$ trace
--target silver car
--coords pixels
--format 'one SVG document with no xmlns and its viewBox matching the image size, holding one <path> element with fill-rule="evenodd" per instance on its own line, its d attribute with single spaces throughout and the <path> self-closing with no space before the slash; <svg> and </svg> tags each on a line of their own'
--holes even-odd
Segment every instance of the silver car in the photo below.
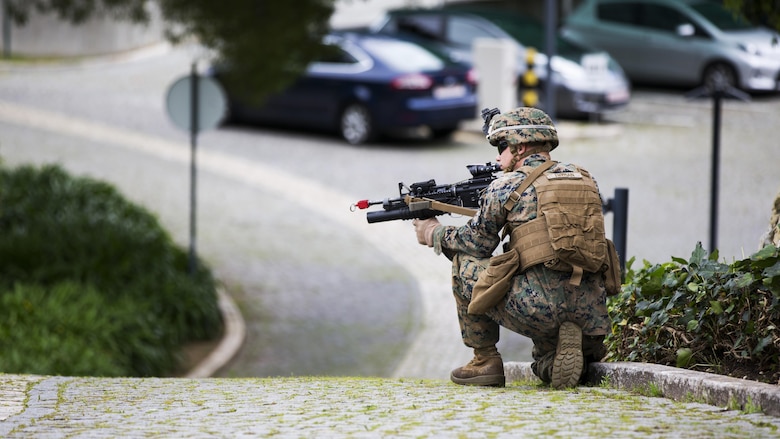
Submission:
<svg viewBox="0 0 780 439">
<path fill-rule="evenodd" d="M 563 37 L 607 52 L 616 59 L 633 83 L 663 84 L 681 86 L 712 85 L 719 75 L 730 84 L 747 91 L 777 91 L 780 84 L 780 36 L 777 32 L 753 25 L 736 17 L 719 3 L 709 0 L 585 0 L 567 19 L 562 29 Z"/>
</svg>

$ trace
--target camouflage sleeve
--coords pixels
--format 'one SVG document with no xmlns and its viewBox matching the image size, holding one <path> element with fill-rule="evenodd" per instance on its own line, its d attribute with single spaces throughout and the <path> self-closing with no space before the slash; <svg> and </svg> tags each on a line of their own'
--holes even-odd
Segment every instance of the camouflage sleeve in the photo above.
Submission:
<svg viewBox="0 0 780 439">
<path fill-rule="evenodd" d="M 490 257 L 500 241 L 500 232 L 506 222 L 506 215 L 503 205 L 508 196 L 520 182 L 509 183 L 504 179 L 500 179 L 491 183 L 480 198 L 479 208 L 475 216 L 470 219 L 465 225 L 459 227 L 451 226 L 438 227 L 434 233 L 434 251 L 438 254 L 445 253 L 449 258 L 453 252 L 462 252 L 479 258 Z"/>
<path fill-rule="evenodd" d="M 481 196 L 477 214 L 464 225 L 459 227 L 451 226 L 441 226 L 436 229 L 433 236 L 434 250 L 438 255 L 443 253 L 451 260 L 454 253 L 462 252 L 478 258 L 490 257 L 501 241 L 500 233 L 507 222 L 518 225 L 534 219 L 537 215 L 537 199 L 535 190 L 532 186 L 522 193 L 520 200 L 510 213 L 505 210 L 504 205 L 509 197 L 518 187 L 527 176 L 524 172 L 520 171 L 506 173 L 492 182 Z M 577 170 L 576 165 L 557 163 L 549 172 L 573 172 Z M 544 161 L 533 155 L 526 159 L 526 163 L 537 165 Z"/>
</svg>

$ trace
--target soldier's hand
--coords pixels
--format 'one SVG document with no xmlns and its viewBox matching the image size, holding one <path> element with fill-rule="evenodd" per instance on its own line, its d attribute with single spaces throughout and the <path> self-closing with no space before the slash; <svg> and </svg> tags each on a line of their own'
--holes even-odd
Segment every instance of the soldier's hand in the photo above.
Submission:
<svg viewBox="0 0 780 439">
<path fill-rule="evenodd" d="M 419 244 L 428 246 L 429 247 L 433 247 L 433 233 L 436 228 L 441 225 L 437 218 L 433 217 L 425 220 L 414 219 L 412 224 L 415 228 L 417 239 Z"/>
</svg>

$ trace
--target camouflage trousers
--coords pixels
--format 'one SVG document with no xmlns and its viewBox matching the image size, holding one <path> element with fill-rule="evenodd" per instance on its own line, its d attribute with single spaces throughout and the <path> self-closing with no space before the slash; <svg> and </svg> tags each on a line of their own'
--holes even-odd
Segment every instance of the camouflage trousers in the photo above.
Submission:
<svg viewBox="0 0 780 439">
<path fill-rule="evenodd" d="M 532 267 L 522 274 L 516 275 L 509 292 L 498 304 L 483 315 L 470 314 L 466 311 L 471 300 L 473 287 L 480 272 L 487 266 L 488 258 L 476 258 L 459 252 L 452 259 L 453 264 L 452 283 L 462 338 L 466 346 L 476 349 L 494 347 L 499 340 L 499 327 L 502 326 L 512 331 L 530 338 L 534 345 L 532 352 L 534 373 L 545 382 L 549 382 L 558 339 L 558 329 L 561 323 L 569 320 L 579 325 L 583 332 L 583 352 L 586 364 L 600 360 L 606 353 L 604 337 L 611 326 L 606 308 L 606 296 L 601 275 L 586 273 L 579 288 L 568 284 L 569 274 L 550 270 L 540 266 Z"/>
</svg>

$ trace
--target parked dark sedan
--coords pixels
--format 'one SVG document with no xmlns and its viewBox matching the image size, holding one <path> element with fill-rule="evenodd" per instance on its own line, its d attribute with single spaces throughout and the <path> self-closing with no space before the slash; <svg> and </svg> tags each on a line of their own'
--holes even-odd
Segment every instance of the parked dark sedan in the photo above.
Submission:
<svg viewBox="0 0 780 439">
<path fill-rule="evenodd" d="M 543 88 L 547 82 L 547 57 L 544 53 L 544 27 L 536 20 L 512 10 L 479 6 L 452 4 L 437 8 L 405 8 L 389 10 L 381 18 L 371 25 L 371 30 L 377 33 L 395 35 L 413 35 L 427 40 L 466 62 L 473 62 L 472 47 L 477 38 L 504 39 L 516 45 L 518 78 L 526 72 L 526 48 L 533 48 L 540 52 L 536 57 L 534 70 Z M 556 87 L 556 109 L 559 116 L 579 118 L 626 107 L 630 99 L 630 85 L 620 66 L 605 52 L 585 49 L 572 42 L 557 38 L 557 52 L 552 61 L 553 83 Z M 522 101 L 522 89 L 518 89 L 518 101 Z"/>
<path fill-rule="evenodd" d="M 337 49 L 327 59 L 310 64 L 305 73 L 283 92 L 269 97 L 262 106 L 247 105 L 239 96 L 228 96 L 229 120 L 254 121 L 336 131 L 350 144 L 359 144 L 372 141 L 381 135 L 408 128 L 428 127 L 433 137 L 445 137 L 457 130 L 461 121 L 475 119 L 477 115 L 477 103 L 474 74 L 468 65 L 456 62 L 441 54 L 408 40 L 359 32 L 333 31 L 323 41 Z"/>
</svg>

